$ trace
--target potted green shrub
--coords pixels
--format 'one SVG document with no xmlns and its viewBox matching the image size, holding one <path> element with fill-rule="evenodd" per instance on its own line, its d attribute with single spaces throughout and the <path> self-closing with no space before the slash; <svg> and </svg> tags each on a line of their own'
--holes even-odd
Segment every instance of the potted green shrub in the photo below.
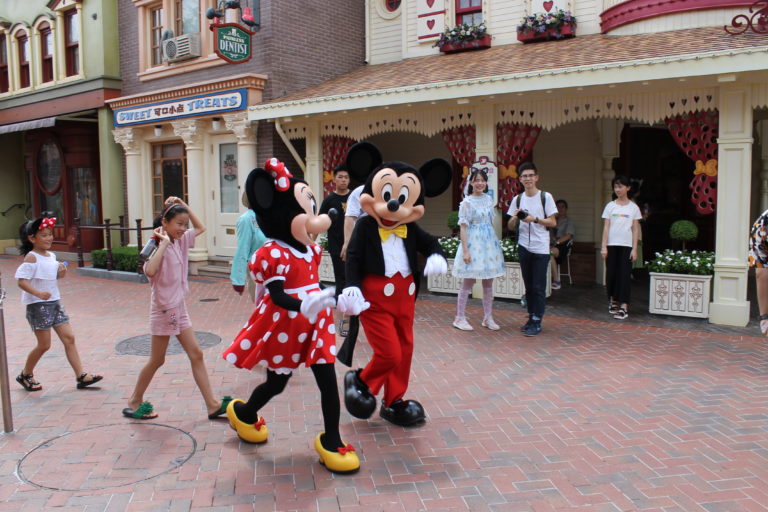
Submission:
<svg viewBox="0 0 768 512">
<path fill-rule="evenodd" d="M 688 220 L 677 220 L 670 227 L 669 234 L 672 239 L 682 242 L 682 248 L 684 252 L 686 248 L 684 243 L 695 240 L 698 236 L 698 227 L 692 222 Z"/>
<path fill-rule="evenodd" d="M 446 226 L 450 229 L 453 236 L 458 236 L 459 226 L 458 220 L 459 218 L 459 211 L 455 210 L 450 212 L 446 218 Z"/>
</svg>

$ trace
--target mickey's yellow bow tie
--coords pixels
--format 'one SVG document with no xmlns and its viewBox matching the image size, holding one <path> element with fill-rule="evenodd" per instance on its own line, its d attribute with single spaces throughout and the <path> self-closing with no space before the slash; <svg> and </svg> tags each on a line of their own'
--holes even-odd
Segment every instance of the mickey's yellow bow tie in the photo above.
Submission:
<svg viewBox="0 0 768 512">
<path fill-rule="evenodd" d="M 400 225 L 393 229 L 388 229 L 378 228 L 379 234 L 382 241 L 386 243 L 391 233 L 401 238 L 406 238 L 407 234 L 407 225 Z"/>
</svg>

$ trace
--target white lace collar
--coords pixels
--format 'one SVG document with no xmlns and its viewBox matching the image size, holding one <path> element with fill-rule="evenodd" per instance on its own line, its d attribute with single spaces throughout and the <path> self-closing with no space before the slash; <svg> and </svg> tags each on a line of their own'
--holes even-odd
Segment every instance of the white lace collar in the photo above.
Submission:
<svg viewBox="0 0 768 512">
<path fill-rule="evenodd" d="M 281 247 L 290 251 L 296 258 L 303 259 L 308 262 L 311 262 L 313 258 L 313 253 L 310 246 L 306 246 L 306 253 L 300 252 L 293 247 L 284 242 L 280 240 L 272 239 L 267 240 L 273 242 Z"/>
</svg>

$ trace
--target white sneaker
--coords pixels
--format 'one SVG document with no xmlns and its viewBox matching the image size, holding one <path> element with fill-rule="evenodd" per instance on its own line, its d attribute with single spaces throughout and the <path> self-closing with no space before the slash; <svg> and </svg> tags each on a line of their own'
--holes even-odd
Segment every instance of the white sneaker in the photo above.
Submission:
<svg viewBox="0 0 768 512">
<path fill-rule="evenodd" d="M 490 317 L 483 320 L 481 325 L 491 330 L 500 330 L 500 325 L 496 324 L 492 317 Z"/>
<path fill-rule="evenodd" d="M 458 329 L 466 331 L 470 331 L 474 330 L 472 326 L 468 323 L 468 321 L 464 318 L 458 319 L 458 318 L 454 320 L 453 325 L 455 327 Z"/>
<path fill-rule="evenodd" d="M 561 289 L 561 282 L 559 281 L 552 281 L 551 285 L 551 289 L 553 290 L 557 290 Z"/>
</svg>

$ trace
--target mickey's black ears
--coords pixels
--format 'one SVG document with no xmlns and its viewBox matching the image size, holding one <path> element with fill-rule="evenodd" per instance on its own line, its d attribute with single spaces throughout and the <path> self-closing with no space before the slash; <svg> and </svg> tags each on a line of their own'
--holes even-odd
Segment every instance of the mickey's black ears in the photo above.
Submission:
<svg viewBox="0 0 768 512">
<path fill-rule="evenodd" d="M 382 163 L 382 157 L 378 148 L 374 145 L 368 142 L 358 142 L 351 147 L 348 151 L 346 159 L 346 167 L 352 179 L 360 183 L 365 183 L 371 171 L 377 167 Z"/>
<path fill-rule="evenodd" d="M 419 171 L 422 176 L 424 185 L 424 193 L 426 197 L 435 197 L 440 195 L 450 186 L 452 177 L 452 167 L 446 160 L 439 158 L 435 158 L 428 161 L 422 165 Z"/>
<path fill-rule="evenodd" d="M 255 211 L 263 211 L 272 207 L 275 195 L 274 178 L 262 168 L 255 168 L 249 174 L 246 180 L 246 192 L 251 208 Z"/>
</svg>

